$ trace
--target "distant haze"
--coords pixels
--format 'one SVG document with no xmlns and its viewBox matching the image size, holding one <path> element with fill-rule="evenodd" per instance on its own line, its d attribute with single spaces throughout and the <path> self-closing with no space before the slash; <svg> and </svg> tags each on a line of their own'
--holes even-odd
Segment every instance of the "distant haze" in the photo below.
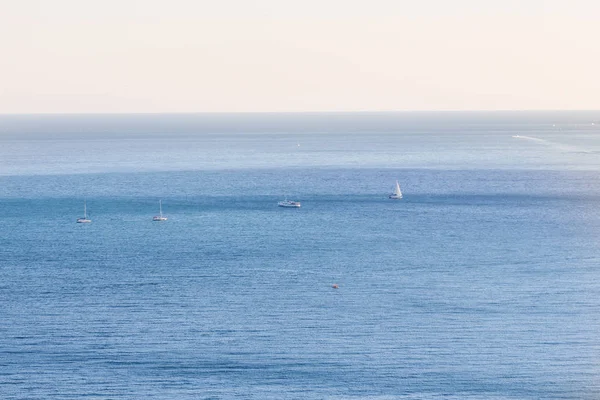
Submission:
<svg viewBox="0 0 600 400">
<path fill-rule="evenodd" d="M 600 2 L 580 0 L 486 0 L 421 0 L 303 0 L 229 0 L 211 1 L 179 0 L 105 0 L 97 3 L 78 0 L 0 0 L 0 113 L 245 112 L 443 110 L 600 109 Z"/>
</svg>

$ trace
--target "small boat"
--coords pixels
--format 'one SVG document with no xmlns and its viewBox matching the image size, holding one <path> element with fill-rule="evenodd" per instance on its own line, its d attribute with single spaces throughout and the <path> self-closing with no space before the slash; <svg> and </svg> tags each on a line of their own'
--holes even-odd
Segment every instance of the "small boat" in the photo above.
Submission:
<svg viewBox="0 0 600 400">
<path fill-rule="evenodd" d="M 167 217 L 164 217 L 162 213 L 162 200 L 159 200 L 159 215 L 153 217 L 153 221 L 166 221 L 167 219 Z"/>
<path fill-rule="evenodd" d="M 86 202 L 84 199 L 84 217 L 80 218 L 78 218 L 76 222 L 79 223 L 89 223 L 93 222 L 91 220 L 87 218 Z"/>
<path fill-rule="evenodd" d="M 288 200 L 287 199 L 283 201 L 279 201 L 278 204 L 279 207 L 294 208 L 299 208 L 301 207 L 301 203 L 296 201 Z"/>
<path fill-rule="evenodd" d="M 388 196 L 390 200 L 391 199 L 402 199 L 403 197 L 398 181 L 396 181 L 396 184 L 394 192 Z"/>
</svg>

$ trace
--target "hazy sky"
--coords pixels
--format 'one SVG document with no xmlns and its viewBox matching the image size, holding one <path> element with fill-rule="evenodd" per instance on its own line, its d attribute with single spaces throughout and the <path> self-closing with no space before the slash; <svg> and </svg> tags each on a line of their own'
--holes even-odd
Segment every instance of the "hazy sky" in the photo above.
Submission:
<svg viewBox="0 0 600 400">
<path fill-rule="evenodd" d="M 278 0 L 9 0 L 0 0 L 0 113 L 283 111 L 542 109 L 600 109 L 600 1 L 572 0 Z"/>
</svg>

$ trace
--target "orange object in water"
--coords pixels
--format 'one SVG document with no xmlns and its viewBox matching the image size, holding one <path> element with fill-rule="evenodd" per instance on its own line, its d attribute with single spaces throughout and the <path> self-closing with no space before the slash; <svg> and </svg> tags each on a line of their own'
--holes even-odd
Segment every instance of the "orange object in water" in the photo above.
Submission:
<svg viewBox="0 0 600 400">
<path fill-rule="evenodd" d="M 339 288 L 338 284 L 334 284 L 333 283 L 332 288 L 337 289 Z"/>
</svg>

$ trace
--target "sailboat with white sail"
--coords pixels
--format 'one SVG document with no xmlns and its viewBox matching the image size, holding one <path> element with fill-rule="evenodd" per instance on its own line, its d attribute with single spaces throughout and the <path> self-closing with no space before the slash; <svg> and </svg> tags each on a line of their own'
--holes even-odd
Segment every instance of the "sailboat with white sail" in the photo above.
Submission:
<svg viewBox="0 0 600 400">
<path fill-rule="evenodd" d="M 389 199 L 402 199 L 403 197 L 400 187 L 399 183 L 396 179 L 396 182 L 395 189 L 393 193 L 389 195 Z"/>
<path fill-rule="evenodd" d="M 76 222 L 79 223 L 90 223 L 92 222 L 91 219 L 88 219 L 87 214 L 86 202 L 84 199 L 84 217 L 80 218 L 78 218 Z"/>
<path fill-rule="evenodd" d="M 166 221 L 168 217 L 164 217 L 162 211 L 162 200 L 159 200 L 159 215 L 157 215 L 153 217 L 153 221 Z"/>
</svg>

